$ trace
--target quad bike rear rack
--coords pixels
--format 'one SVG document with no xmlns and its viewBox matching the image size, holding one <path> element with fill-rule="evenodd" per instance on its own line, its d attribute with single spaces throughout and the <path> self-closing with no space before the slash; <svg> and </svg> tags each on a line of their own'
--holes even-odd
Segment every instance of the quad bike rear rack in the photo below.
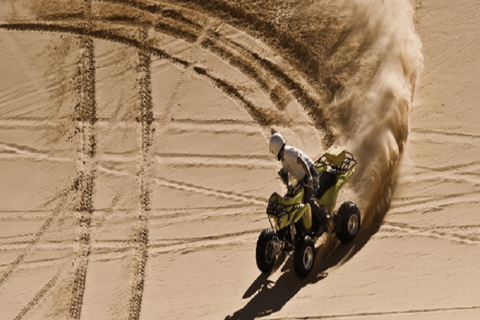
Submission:
<svg viewBox="0 0 480 320">
<path fill-rule="evenodd" d="M 339 174 L 343 174 L 348 171 L 354 168 L 358 161 L 354 159 L 353 154 L 347 151 L 343 148 L 334 146 L 327 150 L 327 152 L 322 155 L 315 163 L 317 167 L 322 166 L 326 166 L 332 168 L 329 171 Z"/>
</svg>

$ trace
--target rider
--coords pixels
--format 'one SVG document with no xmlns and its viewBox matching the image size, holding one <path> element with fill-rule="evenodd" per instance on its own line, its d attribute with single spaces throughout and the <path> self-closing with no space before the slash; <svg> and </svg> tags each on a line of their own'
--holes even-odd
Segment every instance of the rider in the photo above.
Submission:
<svg viewBox="0 0 480 320">
<path fill-rule="evenodd" d="M 294 147 L 286 145 L 285 141 L 280 133 L 274 133 L 271 138 L 269 146 L 270 150 L 277 159 L 282 162 L 282 168 L 278 173 L 286 185 L 288 182 L 288 172 L 299 181 L 303 180 L 305 187 L 305 196 L 306 202 L 310 205 L 314 219 L 316 219 L 318 226 L 326 226 L 327 216 L 319 207 L 315 200 L 315 196 L 319 187 L 319 174 L 315 166 L 313 161 L 300 150 Z"/>
</svg>

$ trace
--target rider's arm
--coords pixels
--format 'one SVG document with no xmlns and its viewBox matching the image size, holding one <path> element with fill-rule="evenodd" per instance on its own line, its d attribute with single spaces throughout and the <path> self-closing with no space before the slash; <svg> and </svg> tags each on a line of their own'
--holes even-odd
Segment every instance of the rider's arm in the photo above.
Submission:
<svg viewBox="0 0 480 320">
<path fill-rule="evenodd" d="M 308 186 L 311 186 L 313 183 L 313 179 L 309 169 L 305 161 L 301 157 L 297 157 L 297 163 L 299 163 L 302 167 L 306 173 L 304 178 L 307 182 L 308 180 Z"/>
<path fill-rule="evenodd" d="M 284 183 L 284 184 L 288 185 L 288 171 L 285 167 L 281 167 L 283 168 L 279 171 L 278 170 L 278 174 L 281 178 Z"/>
</svg>

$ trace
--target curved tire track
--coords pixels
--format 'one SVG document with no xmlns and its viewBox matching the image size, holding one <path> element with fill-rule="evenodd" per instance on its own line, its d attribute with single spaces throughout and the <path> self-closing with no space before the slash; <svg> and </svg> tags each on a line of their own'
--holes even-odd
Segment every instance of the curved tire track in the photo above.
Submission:
<svg viewBox="0 0 480 320">
<path fill-rule="evenodd" d="M 315 128 L 324 134 L 324 147 L 329 147 L 335 139 L 335 135 L 328 122 L 328 116 L 323 108 L 318 106 L 324 105 L 320 97 L 315 97 L 313 89 L 309 89 L 306 84 L 299 83 L 271 61 L 262 58 L 256 53 L 244 49 L 241 60 L 248 55 L 253 58 L 241 63 L 239 59 L 227 60 L 232 66 L 236 66 L 261 87 L 265 88 L 266 84 L 258 74 L 253 71 L 260 65 L 267 73 L 277 79 L 278 83 L 267 90 L 267 95 L 281 111 L 283 107 L 279 101 L 285 101 L 288 89 L 302 106 L 313 121 Z M 244 96 L 236 86 L 211 74 L 205 69 L 196 65 L 193 70 L 200 76 L 211 83 L 220 90 L 232 98 L 251 115 L 254 120 L 262 126 L 279 125 L 284 125 L 288 122 L 282 115 L 256 106 Z M 63 25 L 57 22 L 53 24 L 37 23 L 13 24 L 6 24 L 0 25 L 1 28 L 19 30 L 30 30 L 73 33 L 78 34 L 83 34 L 87 31 L 69 23 Z M 88 34 L 96 38 L 114 41 L 138 48 L 142 46 L 137 39 L 125 36 L 108 25 L 97 24 Z M 171 56 L 161 49 L 150 47 L 149 50 L 154 54 L 184 68 L 191 66 L 190 62 Z M 201 44 L 207 49 L 212 49 L 211 45 L 205 43 Z"/>
<path fill-rule="evenodd" d="M 292 91 L 296 99 L 303 107 L 312 120 L 317 129 L 324 133 L 324 146 L 327 148 L 332 144 L 336 137 L 328 121 L 328 116 L 326 110 L 320 106 L 326 105 L 321 97 L 315 97 L 313 89 L 308 89 L 306 84 L 302 84 L 293 79 L 296 77 L 290 76 L 277 65 L 268 60 L 261 57 L 258 54 L 231 42 L 217 33 L 210 30 L 204 40 L 199 38 L 203 47 L 220 56 L 233 66 L 238 68 L 260 86 L 266 93 L 279 110 L 283 110 L 287 99 L 287 90 Z M 228 83 L 221 83 L 216 78 L 207 75 L 221 90 L 234 97 L 243 104 L 254 119 L 264 125 L 275 124 L 272 119 L 268 123 L 268 115 L 261 117 L 253 110 L 249 101 L 243 98 L 241 94 L 232 92 L 231 87 Z M 249 22 L 258 20 L 249 15 L 232 8 L 226 3 L 222 1 L 217 1 L 219 11 L 226 9 L 229 13 L 236 12 L 237 16 L 250 19 Z M 239 51 L 240 55 L 234 55 L 223 48 L 229 48 L 234 51 Z M 268 75 L 271 76 L 278 81 L 277 85 L 270 83 Z M 201 68 L 195 71 L 200 74 L 204 74 L 205 70 Z M 131 6 L 133 1 L 121 1 Z M 263 76 L 257 70 L 263 70 L 267 75 Z M 200 4 L 200 6 L 211 7 L 209 4 Z M 298 45 L 295 40 L 292 39 L 297 47 Z M 194 1 L 183 1 L 186 2 L 196 2 Z"/>
<path fill-rule="evenodd" d="M 116 42 L 139 48 L 143 47 L 136 38 L 123 36 L 117 29 L 110 28 L 105 25 L 101 29 L 102 24 L 95 24 L 93 31 L 88 31 L 69 22 L 65 24 L 36 22 L 36 23 L 1 24 L 0 27 L 8 30 L 31 31 L 43 31 L 69 33 L 82 35 L 87 34 L 92 37 Z M 215 87 L 232 98 L 239 106 L 243 107 L 254 120 L 262 126 L 267 126 L 275 124 L 286 124 L 287 122 L 283 115 L 257 107 L 243 95 L 237 87 L 227 81 L 210 74 L 206 69 L 196 65 L 193 69 L 196 74 L 210 83 Z M 151 46 L 146 46 L 147 50 L 153 54 L 183 68 L 189 67 L 191 63 L 187 61 L 177 58 L 171 56 L 162 50 Z"/>
<path fill-rule="evenodd" d="M 281 114 L 268 110 L 257 107 L 243 95 L 240 92 L 234 85 L 209 73 L 205 68 L 196 65 L 193 70 L 201 77 L 202 77 L 210 83 L 235 101 L 246 110 L 249 115 L 259 124 L 264 127 L 272 125 L 277 125 L 286 124 L 287 122 L 286 118 Z"/>
<path fill-rule="evenodd" d="M 322 106 L 326 104 L 322 98 L 315 95 L 313 89 L 308 88 L 308 84 L 295 81 L 296 76 L 289 75 L 278 66 L 267 59 L 262 58 L 258 54 L 230 41 L 214 31 L 209 31 L 206 38 L 199 35 L 196 39 L 205 48 L 220 56 L 233 66 L 238 68 L 262 88 L 279 110 L 283 110 L 289 99 L 286 91 L 291 91 L 296 99 L 300 103 L 312 120 L 316 128 L 324 134 L 324 147 L 328 148 L 337 137 L 328 121 L 329 117 L 326 111 Z M 176 16 L 183 23 L 190 23 L 194 20 L 185 17 L 182 10 L 186 10 L 190 14 L 198 15 L 198 12 L 185 7 L 166 3 L 151 5 L 144 4 L 137 1 L 121 0 L 109 0 L 104 2 L 120 3 L 125 6 L 161 16 L 165 12 L 169 12 L 168 16 Z M 209 76 L 219 88 L 242 103 L 253 117 L 263 125 L 278 124 L 279 120 L 270 119 L 270 123 L 266 120 L 273 116 L 266 114 L 261 118 L 251 105 L 241 94 L 232 92 L 230 84 L 220 82 L 213 77 Z M 261 21 L 244 12 L 239 8 L 234 8 L 224 1 L 217 1 L 219 12 L 224 11 L 229 14 L 235 13 L 237 17 L 257 22 L 256 27 L 263 26 L 266 21 Z M 304 54 L 306 49 L 294 39 L 282 33 L 282 37 L 286 37 L 291 40 L 295 48 L 295 52 Z M 156 28 L 157 31 L 167 34 L 176 27 L 168 24 L 164 29 Z M 239 51 L 240 55 L 234 55 L 224 49 Z M 188 37 L 183 36 L 181 32 L 174 35 L 189 41 Z M 272 83 L 268 80 L 272 77 L 277 80 Z M 207 4 L 200 4 L 200 6 L 211 7 Z M 264 77 L 259 73 L 266 73 Z M 199 23 L 195 27 L 200 28 Z M 202 73 L 202 69 L 196 71 Z M 183 1 L 187 2 L 197 2 L 195 1 Z M 302 66 L 304 61 L 302 55 Z"/>
<path fill-rule="evenodd" d="M 289 95 L 283 87 L 278 85 L 278 81 L 272 81 L 268 75 L 249 55 L 247 50 L 240 50 L 240 52 L 231 47 L 231 44 L 219 34 L 215 32 L 210 32 L 208 37 L 201 41 L 202 47 L 214 53 L 233 66 L 239 69 L 242 73 L 246 75 L 258 84 L 261 89 L 267 94 L 275 105 L 280 111 L 284 110 L 290 99 Z"/>
<path fill-rule="evenodd" d="M 88 31 L 83 27 L 78 25 L 81 20 L 77 21 L 49 22 L 39 21 L 24 23 L 14 23 L 0 24 L 0 28 L 15 31 L 33 31 L 42 32 L 63 33 L 79 35 L 85 35 L 87 34 L 93 38 L 105 40 L 122 44 L 136 48 L 145 47 L 154 55 L 166 60 L 175 65 L 184 68 L 188 67 L 190 63 L 182 59 L 171 56 L 163 50 L 155 47 L 142 45 L 140 41 L 136 38 L 125 35 L 124 28 L 112 28 L 109 24 L 96 23 L 92 27 L 92 29 Z"/>
</svg>

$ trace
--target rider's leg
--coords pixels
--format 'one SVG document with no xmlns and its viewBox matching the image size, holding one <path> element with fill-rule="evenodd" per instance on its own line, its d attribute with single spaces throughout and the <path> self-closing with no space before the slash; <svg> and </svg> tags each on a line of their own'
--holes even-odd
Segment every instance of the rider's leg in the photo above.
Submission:
<svg viewBox="0 0 480 320">
<path fill-rule="evenodd" d="M 326 226 L 327 222 L 327 218 L 325 213 L 320 208 L 316 202 L 314 196 L 308 197 L 308 196 L 312 194 L 316 194 L 312 191 L 312 188 L 307 188 L 306 191 L 306 202 L 311 205 L 310 206 L 312 210 L 312 218 L 314 221 L 314 227 L 313 231 L 314 233 L 318 233 L 322 226 Z"/>
<path fill-rule="evenodd" d="M 310 169 L 313 181 L 313 184 L 311 188 L 306 188 L 306 202 L 310 204 L 312 211 L 312 218 L 315 219 L 317 226 L 321 227 L 326 226 L 327 222 L 327 216 L 325 212 L 321 210 L 316 201 L 316 194 L 318 190 L 319 186 L 319 176 L 318 172 L 314 166 Z M 314 230 L 317 231 L 319 230 Z"/>
</svg>

